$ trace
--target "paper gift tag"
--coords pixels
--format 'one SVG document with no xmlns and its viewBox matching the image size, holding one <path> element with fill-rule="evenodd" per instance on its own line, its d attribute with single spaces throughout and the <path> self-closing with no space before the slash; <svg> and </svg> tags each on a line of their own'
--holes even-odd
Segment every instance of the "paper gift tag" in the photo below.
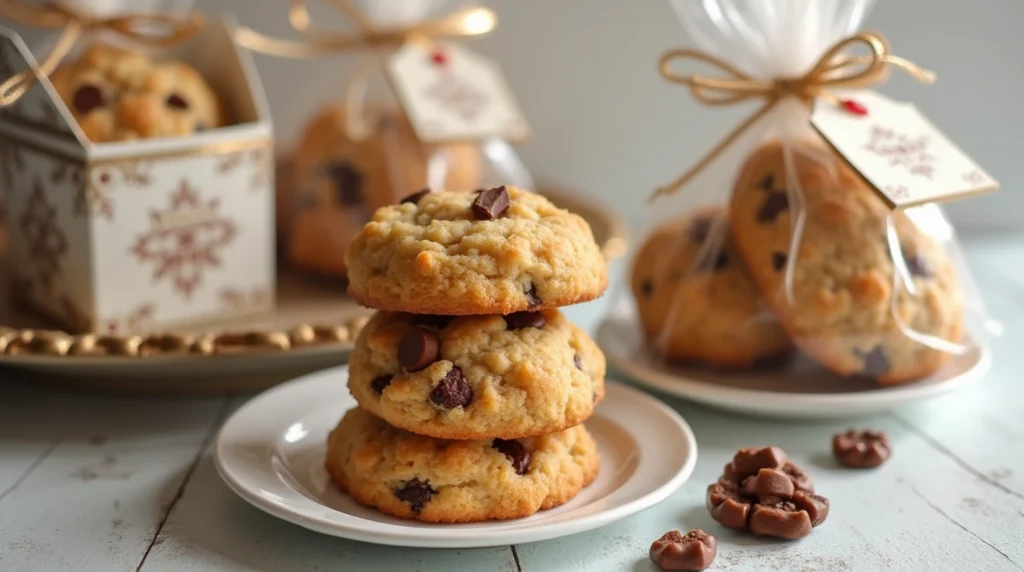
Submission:
<svg viewBox="0 0 1024 572">
<path fill-rule="evenodd" d="M 859 104 L 861 113 L 825 100 L 817 101 L 811 117 L 811 124 L 835 150 L 857 171 L 862 175 L 894 209 L 932 202 L 951 200 L 997 189 L 998 183 L 924 117 L 913 105 L 892 100 L 872 91 L 862 90 L 837 94 L 840 98 Z"/>
<path fill-rule="evenodd" d="M 521 141 L 529 138 L 530 130 L 496 63 L 455 44 L 408 42 L 387 59 L 385 66 L 386 73 L 417 136 L 424 143 L 479 141 L 486 138 L 497 137 L 512 141 Z"/>
</svg>

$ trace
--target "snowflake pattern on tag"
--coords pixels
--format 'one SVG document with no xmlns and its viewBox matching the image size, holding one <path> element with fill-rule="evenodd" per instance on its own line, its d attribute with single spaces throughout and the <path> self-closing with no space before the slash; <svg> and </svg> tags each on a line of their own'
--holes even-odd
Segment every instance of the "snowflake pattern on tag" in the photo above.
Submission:
<svg viewBox="0 0 1024 572">
<path fill-rule="evenodd" d="M 529 137 L 530 129 L 497 64 L 461 46 L 453 44 L 422 45 L 418 43 L 406 43 L 385 61 L 385 72 L 419 140 L 424 143 L 439 143 L 482 140 L 493 136 L 512 141 L 522 141 Z"/>
<path fill-rule="evenodd" d="M 826 100 L 817 101 L 811 117 L 811 124 L 835 150 L 841 156 L 870 183 L 883 199 L 895 209 L 963 197 L 996 189 L 999 184 L 927 120 L 914 106 L 894 101 L 874 92 L 865 91 L 839 95 L 845 100 L 856 101 L 865 110 L 865 114 L 854 114 Z"/>
</svg>

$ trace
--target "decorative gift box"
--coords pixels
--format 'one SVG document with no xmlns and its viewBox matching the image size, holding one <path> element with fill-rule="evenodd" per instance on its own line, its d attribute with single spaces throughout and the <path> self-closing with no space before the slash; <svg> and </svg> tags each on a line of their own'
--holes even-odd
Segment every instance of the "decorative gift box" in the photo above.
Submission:
<svg viewBox="0 0 1024 572">
<path fill-rule="evenodd" d="M 232 43 L 231 23 L 212 21 L 190 39 L 162 53 L 195 66 L 219 95 L 232 122 L 227 126 L 180 137 L 97 143 L 90 142 L 46 76 L 40 74 L 18 101 L 0 110 L 0 179 L 5 197 L 9 239 L 6 257 L 16 302 L 45 314 L 73 331 L 134 332 L 267 310 L 273 306 L 275 286 L 272 129 L 262 88 L 249 54 Z M 39 67 L 23 41 L 14 31 L 0 26 L 0 79 Z"/>
</svg>

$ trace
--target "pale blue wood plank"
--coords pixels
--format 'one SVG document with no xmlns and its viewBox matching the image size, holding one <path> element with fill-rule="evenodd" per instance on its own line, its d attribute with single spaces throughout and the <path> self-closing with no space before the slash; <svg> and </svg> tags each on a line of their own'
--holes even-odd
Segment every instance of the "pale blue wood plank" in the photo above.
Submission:
<svg viewBox="0 0 1024 572">
<path fill-rule="evenodd" d="M 322 535 L 285 522 L 259 511 L 234 495 L 220 479 L 210 457 L 206 456 L 200 463 L 181 500 L 175 507 L 142 568 L 143 572 L 207 572 L 251 570 L 293 572 L 339 570 L 386 572 L 390 571 L 515 572 L 517 568 L 510 548 L 455 550 L 427 550 L 378 546 Z"/>
</svg>

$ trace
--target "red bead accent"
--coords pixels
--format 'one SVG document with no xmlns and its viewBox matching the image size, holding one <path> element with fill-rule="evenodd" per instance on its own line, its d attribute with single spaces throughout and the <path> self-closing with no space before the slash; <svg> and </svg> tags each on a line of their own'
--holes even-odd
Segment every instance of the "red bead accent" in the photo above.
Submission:
<svg viewBox="0 0 1024 572">
<path fill-rule="evenodd" d="M 841 100 L 840 102 L 841 106 L 849 112 L 858 115 L 863 116 L 868 114 L 867 108 L 862 104 L 854 100 Z"/>
<path fill-rule="evenodd" d="M 448 57 L 442 50 L 436 50 L 432 56 L 432 60 L 435 64 L 440 65 L 444 65 L 448 62 Z"/>
</svg>

